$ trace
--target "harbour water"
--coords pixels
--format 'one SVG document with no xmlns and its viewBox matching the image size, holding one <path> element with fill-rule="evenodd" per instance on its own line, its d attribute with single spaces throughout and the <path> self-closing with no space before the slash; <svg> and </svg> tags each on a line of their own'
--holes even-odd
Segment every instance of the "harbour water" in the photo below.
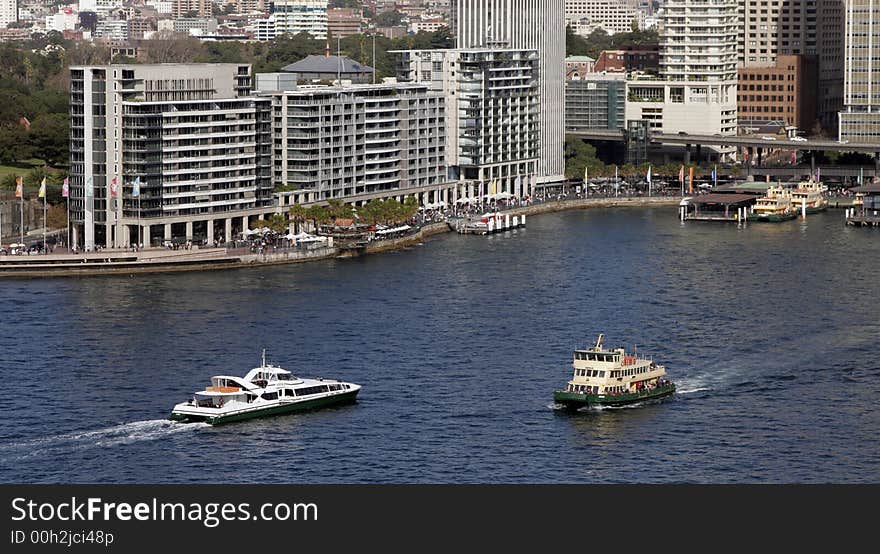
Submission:
<svg viewBox="0 0 880 554">
<path fill-rule="evenodd" d="M 530 218 L 528 228 L 486 237 L 445 234 L 402 252 L 300 265 L 177 274 L 0 281 L 0 367 L 6 392 L 0 407 L 0 482 L 281 482 L 286 483 L 715 482 L 876 482 L 880 477 L 880 363 L 876 301 L 880 293 L 880 237 L 875 230 L 846 227 L 838 210 L 780 224 L 681 224 L 674 207 L 573 211 Z M 338 377 L 364 385 L 357 405 L 216 427 L 166 422 L 171 407 L 218 374 L 242 375 L 257 363 L 264 347 L 270 360 L 304 376 Z M 679 391 L 673 399 L 641 407 L 568 413 L 554 408 L 551 392 L 569 379 L 572 349 L 592 343 L 602 331 L 609 346 L 620 342 L 665 364 Z"/>
</svg>

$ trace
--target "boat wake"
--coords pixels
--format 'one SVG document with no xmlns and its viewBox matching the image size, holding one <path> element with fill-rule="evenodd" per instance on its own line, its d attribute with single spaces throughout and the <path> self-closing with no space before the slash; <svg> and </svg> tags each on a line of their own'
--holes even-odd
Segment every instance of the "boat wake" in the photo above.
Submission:
<svg viewBox="0 0 880 554">
<path fill-rule="evenodd" d="M 90 449 L 98 447 L 104 448 L 160 439 L 182 433 L 195 431 L 210 426 L 206 424 L 182 424 L 163 419 L 126 423 L 101 429 L 77 431 L 51 436 L 47 436 L 15 442 L 0 444 L 0 461 L 23 459 L 39 456 L 54 455 L 66 452 Z"/>
</svg>

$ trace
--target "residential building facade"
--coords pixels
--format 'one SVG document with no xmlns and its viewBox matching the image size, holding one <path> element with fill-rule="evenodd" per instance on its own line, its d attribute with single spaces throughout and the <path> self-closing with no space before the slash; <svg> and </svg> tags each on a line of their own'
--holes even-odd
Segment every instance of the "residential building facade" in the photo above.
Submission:
<svg viewBox="0 0 880 554">
<path fill-rule="evenodd" d="M 0 29 L 6 29 L 9 24 L 14 23 L 18 21 L 18 0 L 0 0 Z"/>
<path fill-rule="evenodd" d="M 645 21 L 645 13 L 639 9 L 638 2 L 631 0 L 565 0 L 565 23 L 571 27 L 573 32 L 582 36 L 588 36 L 597 29 L 601 29 L 610 35 L 618 33 L 630 32 L 635 24 L 636 28 L 644 29 Z"/>
<path fill-rule="evenodd" d="M 327 8 L 328 2 L 324 0 L 275 0 L 272 4 L 276 36 L 286 34 L 295 35 L 304 32 L 309 33 L 313 38 L 322 40 L 327 38 L 328 27 Z"/>
<path fill-rule="evenodd" d="M 353 202 L 438 191 L 446 184 L 445 112 L 442 94 L 430 91 L 426 85 L 393 83 L 333 86 L 309 85 L 292 88 L 282 79 L 261 77 L 259 81 L 264 88 L 254 94 L 271 101 L 274 132 L 274 167 L 272 179 L 275 185 L 291 190 L 283 195 L 282 204 L 299 204 L 324 201 L 335 198 Z M 279 90 L 269 90 L 274 82 L 282 86 Z"/>
<path fill-rule="evenodd" d="M 251 66 L 238 64 L 159 64 L 143 65 L 76 66 L 70 67 L 70 208 L 74 243 L 90 251 L 96 247 L 124 247 L 138 242 L 149 244 L 178 237 L 190 240 L 199 236 L 211 242 L 247 228 L 247 218 L 272 210 L 271 103 L 268 99 L 250 97 Z"/>
<path fill-rule="evenodd" d="M 518 196 L 530 193 L 537 181 L 540 144 L 540 95 L 538 54 L 536 50 L 479 48 L 473 49 L 399 51 L 398 77 L 403 80 L 428 84 L 432 89 L 443 93 L 446 102 L 447 120 L 446 146 L 450 178 L 458 184 L 457 197 L 470 197 L 483 194 L 507 193 Z"/>
<path fill-rule="evenodd" d="M 497 48 L 537 50 L 539 58 L 540 106 L 540 159 L 538 167 L 538 183 L 550 183 L 564 180 L 564 89 L 565 29 L 563 0 L 451 0 L 452 26 L 457 48 L 465 49 L 482 48 Z"/>
</svg>

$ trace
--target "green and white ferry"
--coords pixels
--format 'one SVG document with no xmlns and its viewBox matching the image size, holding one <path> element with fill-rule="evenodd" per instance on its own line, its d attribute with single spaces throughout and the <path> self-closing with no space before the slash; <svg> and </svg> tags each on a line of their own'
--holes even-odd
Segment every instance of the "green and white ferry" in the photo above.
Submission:
<svg viewBox="0 0 880 554">
<path fill-rule="evenodd" d="M 600 334 L 594 347 L 582 350 L 575 350 L 573 364 L 574 374 L 564 390 L 558 390 L 553 393 L 555 402 L 571 409 L 599 406 L 621 406 L 671 396 L 675 391 L 675 386 L 666 376 L 665 366 L 657 364 L 651 359 L 626 354 L 624 347 L 611 350 L 603 348 L 604 335 Z"/>
<path fill-rule="evenodd" d="M 314 379 L 298 378 L 289 371 L 267 363 L 264 350 L 261 366 L 250 370 L 245 377 L 238 377 L 222 375 L 211 377 L 211 385 L 204 390 L 197 392 L 188 401 L 175 405 L 170 416 L 171 420 L 183 422 L 204 422 L 215 425 L 256 418 L 355 402 L 361 386 L 353 383 L 320 378 Z"/>
</svg>

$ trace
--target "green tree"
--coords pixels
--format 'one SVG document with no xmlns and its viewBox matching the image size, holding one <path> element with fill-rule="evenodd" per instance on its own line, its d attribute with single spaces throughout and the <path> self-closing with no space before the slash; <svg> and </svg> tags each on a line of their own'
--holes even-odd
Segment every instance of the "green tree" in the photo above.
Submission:
<svg viewBox="0 0 880 554">
<path fill-rule="evenodd" d="M 604 174 L 605 170 L 605 164 L 596 157 L 596 148 L 582 139 L 573 135 L 567 135 L 565 140 L 564 147 L 565 173 L 567 178 L 572 179 L 582 179 L 585 173 L 585 168 L 587 168 L 591 176 L 599 176 Z"/>
</svg>

